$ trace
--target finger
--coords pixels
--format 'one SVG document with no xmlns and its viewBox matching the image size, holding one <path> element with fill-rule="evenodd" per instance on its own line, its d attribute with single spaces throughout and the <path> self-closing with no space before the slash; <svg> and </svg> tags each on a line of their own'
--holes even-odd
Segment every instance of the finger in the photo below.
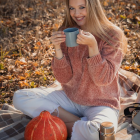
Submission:
<svg viewBox="0 0 140 140">
<path fill-rule="evenodd" d="M 82 31 L 84 31 L 80 29 L 79 34 L 82 35 Z"/>
<path fill-rule="evenodd" d="M 58 40 L 65 40 L 65 37 L 57 37 L 53 36 L 55 37 L 52 36 L 50 39 L 52 43 Z"/>
<path fill-rule="evenodd" d="M 51 33 L 53 34 L 51 35 L 60 34 L 64 34 L 64 32 L 62 31 L 55 31 Z"/>
<path fill-rule="evenodd" d="M 85 35 L 89 32 L 84 31 L 83 30 L 83 34 Z"/>
<path fill-rule="evenodd" d="M 64 43 L 65 39 L 66 38 L 56 38 L 58 39 L 53 39 L 52 42 L 53 43 L 60 41 L 62 42 L 63 41 Z"/>
<path fill-rule="evenodd" d="M 79 38 L 78 40 L 77 38 L 76 43 L 80 44 Z"/>
<path fill-rule="evenodd" d="M 84 35 L 84 32 L 86 31 L 81 30 L 81 35 Z"/>
<path fill-rule="evenodd" d="M 79 37 L 76 38 L 80 41 L 83 41 L 82 37 L 79 36 Z"/>
<path fill-rule="evenodd" d="M 85 31 L 81 30 L 81 35 L 84 35 L 82 36 L 86 35 L 90 35 L 90 33 Z"/>
<path fill-rule="evenodd" d="M 57 34 L 52 36 L 51 35 L 51 39 L 61 38 L 65 38 L 67 36 L 64 34 Z"/>
<path fill-rule="evenodd" d="M 65 41 L 57 41 L 52 44 L 57 45 L 58 45 L 62 43 L 63 42 Z"/>
<path fill-rule="evenodd" d="M 82 40 L 83 38 L 84 40 L 84 36 L 82 34 L 78 34 L 77 37 L 78 38 Z"/>
<path fill-rule="evenodd" d="M 64 34 L 64 32 L 62 31 L 54 31 L 56 32 L 52 32 L 52 36 L 56 35 L 57 34 Z"/>
<path fill-rule="evenodd" d="M 83 41 L 79 39 L 76 40 L 78 44 L 83 44 Z"/>
<path fill-rule="evenodd" d="M 85 37 L 85 36 L 83 32 L 83 31 L 82 29 L 78 35 L 79 38 L 80 36 L 83 40 Z"/>
<path fill-rule="evenodd" d="M 90 33 L 88 32 L 84 32 L 84 35 L 88 35 L 89 37 Z"/>
<path fill-rule="evenodd" d="M 63 38 L 67 36 L 64 34 L 56 34 L 55 36 L 59 38 L 59 37 L 63 37 Z"/>
<path fill-rule="evenodd" d="M 82 35 L 81 33 L 82 37 L 84 37 L 89 34 L 87 33 L 89 32 L 82 31 Z"/>
</svg>

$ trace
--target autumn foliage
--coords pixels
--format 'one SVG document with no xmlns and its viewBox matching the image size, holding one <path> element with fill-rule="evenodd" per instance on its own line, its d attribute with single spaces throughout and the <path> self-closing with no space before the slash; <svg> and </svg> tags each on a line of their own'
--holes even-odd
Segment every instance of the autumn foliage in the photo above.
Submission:
<svg viewBox="0 0 140 140">
<path fill-rule="evenodd" d="M 14 91 L 23 88 L 34 88 L 40 86 L 46 86 L 52 83 L 55 79 L 51 67 L 51 61 L 54 54 L 54 50 L 53 46 L 50 41 L 50 38 L 52 31 L 56 31 L 62 23 L 65 11 L 64 10 L 63 0 L 59 1 L 49 0 L 13 0 L 11 3 L 11 0 L 1 0 L 0 3 L 0 104 L 7 103 L 11 104 Z M 103 6 L 108 19 L 122 29 L 128 39 L 128 49 L 121 66 L 124 70 L 132 71 L 140 76 L 140 11 L 140 0 L 101 0 Z"/>
</svg>

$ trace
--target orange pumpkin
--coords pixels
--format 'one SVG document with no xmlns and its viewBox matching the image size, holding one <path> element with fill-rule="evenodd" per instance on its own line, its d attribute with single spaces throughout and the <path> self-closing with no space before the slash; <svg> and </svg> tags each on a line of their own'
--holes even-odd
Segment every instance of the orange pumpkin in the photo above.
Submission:
<svg viewBox="0 0 140 140">
<path fill-rule="evenodd" d="M 39 116 L 36 117 L 31 120 L 27 125 L 25 129 L 25 131 L 24 136 L 25 140 L 66 140 L 67 138 L 67 129 L 65 124 L 60 118 L 53 116 L 47 111 L 42 111 Z"/>
</svg>

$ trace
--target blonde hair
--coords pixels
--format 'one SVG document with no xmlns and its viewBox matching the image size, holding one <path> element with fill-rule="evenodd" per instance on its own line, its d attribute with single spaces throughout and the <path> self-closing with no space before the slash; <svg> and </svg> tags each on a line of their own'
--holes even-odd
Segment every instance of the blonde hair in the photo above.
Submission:
<svg viewBox="0 0 140 140">
<path fill-rule="evenodd" d="M 87 12 L 86 23 L 87 31 L 90 31 L 92 33 L 96 36 L 105 41 L 115 48 L 118 44 L 119 43 L 121 47 L 120 47 L 123 53 L 125 54 L 127 47 L 127 40 L 122 30 L 118 27 L 108 20 L 103 10 L 103 8 L 100 2 L 100 0 L 85 0 L 86 2 L 86 8 Z M 61 27 L 64 28 L 72 27 L 77 26 L 76 22 L 71 18 L 69 8 L 69 0 L 65 0 L 66 8 L 66 14 L 64 20 L 64 21 Z M 113 38 L 111 37 L 112 35 L 113 37 Z"/>
</svg>

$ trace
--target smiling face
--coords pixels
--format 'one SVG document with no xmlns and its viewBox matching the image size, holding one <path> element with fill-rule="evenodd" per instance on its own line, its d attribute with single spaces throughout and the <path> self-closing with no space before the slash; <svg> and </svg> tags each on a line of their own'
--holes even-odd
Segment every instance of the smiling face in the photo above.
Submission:
<svg viewBox="0 0 140 140">
<path fill-rule="evenodd" d="M 81 29 L 83 29 L 84 31 L 85 27 L 87 13 L 86 8 L 86 0 L 69 0 L 69 7 L 70 15 L 72 18 L 77 24 L 77 25 L 81 27 Z"/>
</svg>

